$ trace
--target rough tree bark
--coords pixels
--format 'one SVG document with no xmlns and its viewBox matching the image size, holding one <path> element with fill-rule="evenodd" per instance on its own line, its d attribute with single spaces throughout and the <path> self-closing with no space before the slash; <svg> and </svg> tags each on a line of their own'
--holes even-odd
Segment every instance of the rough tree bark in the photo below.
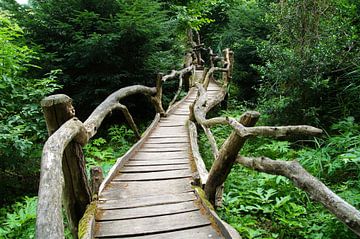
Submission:
<svg viewBox="0 0 360 239">
<path fill-rule="evenodd" d="M 288 161 L 274 160 L 263 157 L 258 158 L 238 157 L 235 161 L 246 167 L 262 172 L 272 174 L 285 176 L 294 182 L 295 186 L 303 190 L 309 194 L 311 198 L 319 202 L 324 206 L 340 220 L 359 236 L 360 236 L 360 212 L 354 207 L 345 201 L 333 192 L 320 181 L 309 173 L 296 161 Z"/>
<path fill-rule="evenodd" d="M 179 80 L 179 85 L 176 93 L 173 98 L 169 104 L 168 108 L 166 112 L 168 112 L 171 108 L 172 104 L 173 105 L 180 94 L 182 89 L 183 83 L 183 79 L 186 74 L 188 78 L 192 72 L 195 68 L 194 65 L 190 65 L 178 71 L 174 70 L 172 70 L 170 74 L 166 75 L 161 77 L 162 84 L 167 81 L 167 80 L 172 79 L 178 76 Z"/>
<path fill-rule="evenodd" d="M 199 151 L 198 143 L 198 139 L 197 130 L 195 123 L 189 120 L 188 122 L 189 136 L 190 140 L 190 144 L 195 163 L 199 174 L 201 187 L 202 187 L 206 184 L 208 176 L 208 172 L 205 165 L 203 160 Z"/>
<path fill-rule="evenodd" d="M 113 93 L 102 102 L 92 113 L 84 123 L 88 133 L 88 138 L 93 137 L 96 133 L 101 124 L 105 117 L 115 109 L 119 108 L 119 102 L 121 99 L 134 94 L 143 94 L 149 96 L 153 96 L 158 93 L 156 88 L 139 85 L 135 85 L 133 86 L 125 87 Z M 158 110 L 162 109 L 161 102 L 153 101 L 154 107 Z"/>
<path fill-rule="evenodd" d="M 73 139 L 78 142 L 83 142 L 83 138 L 86 137 L 86 132 L 85 128 L 81 122 L 75 118 L 73 118 L 62 125 L 56 132 L 52 134 L 46 142 L 43 150 L 41 164 L 41 172 L 39 189 L 37 210 L 36 231 L 36 236 L 38 239 L 49 238 L 64 238 L 64 230 L 62 212 L 62 197 L 64 185 L 64 175 L 62 171 L 64 150 Z M 75 137 L 79 137 L 78 141 Z M 63 192 L 65 194 L 67 190 Z"/>
<path fill-rule="evenodd" d="M 63 222 L 61 211 L 61 206 L 64 178 L 65 177 L 66 186 L 64 190 L 64 205 L 66 209 L 71 208 L 70 224 L 75 228 L 72 231 L 74 235 L 78 221 L 82 217 L 87 205 L 91 199 L 89 187 L 86 183 L 84 169 L 85 167 L 81 160 L 72 160 L 75 158 L 83 158 L 80 146 L 84 146 L 90 138 L 94 136 L 105 117 L 115 109 L 123 108 L 119 102 L 123 98 L 133 94 L 141 93 L 150 97 L 156 94 L 156 88 L 152 88 L 138 85 L 123 88 L 117 91 L 112 94 L 94 110 L 87 120 L 83 123 L 75 118 L 67 121 L 57 131 L 56 128 L 64 122 L 66 118 L 74 116 L 74 110 L 71 104 L 71 99 L 65 95 L 57 96 L 51 96 L 42 101 L 45 116 L 48 117 L 48 129 L 49 133 L 55 132 L 44 145 L 42 158 L 38 205 L 36 226 L 37 230 L 37 238 L 63 238 L 64 233 Z M 75 149 L 70 150 L 71 158 L 64 149 L 74 137 L 74 141 Z M 63 163 L 60 161 L 64 154 L 69 160 Z M 75 169 L 68 174 L 69 168 Z M 73 199 L 66 195 L 75 195 Z M 154 106 L 160 108 L 156 101 Z M 75 162 L 76 166 L 71 166 Z M 85 189 L 85 193 L 80 191 Z M 67 183 L 72 181 L 72 184 Z M 73 213 L 73 208 L 76 213 Z"/>
<path fill-rule="evenodd" d="M 246 140 L 246 138 L 240 137 L 234 130 L 223 144 L 219 152 L 218 160 L 215 160 L 209 174 L 207 182 L 205 186 L 205 192 L 207 197 L 212 204 L 215 204 L 216 194 L 217 188 L 222 185 L 225 181 L 236 159 L 237 155 L 239 151 L 242 147 Z M 247 112 L 240 117 L 240 124 L 248 126 L 254 126 L 258 120 L 261 115 L 257 112 Z"/>
<path fill-rule="evenodd" d="M 78 225 L 79 222 L 86 209 L 86 206 L 91 202 L 91 194 L 86 175 L 85 166 L 85 160 L 83 155 L 82 146 L 76 142 L 71 142 L 65 149 L 62 161 L 62 169 L 64 177 L 63 203 L 72 233 L 75 239 L 77 237 Z M 72 105 L 72 100 L 66 95 L 59 94 L 47 97 L 40 102 L 44 113 L 49 135 L 51 135 L 64 123 L 75 116 L 75 111 Z"/>
<path fill-rule="evenodd" d="M 162 79 L 163 75 L 164 74 L 160 73 L 157 75 L 156 86 L 156 93 L 155 95 L 150 97 L 151 101 L 153 104 L 155 108 L 155 111 L 161 115 L 162 117 L 166 116 L 165 110 L 163 109 L 162 102 L 162 86 L 163 82 Z"/>
<path fill-rule="evenodd" d="M 131 127 L 135 134 L 138 139 L 142 138 L 141 137 L 140 133 L 131 115 L 126 106 L 119 103 L 118 106 L 119 109 L 121 110 L 125 117 L 130 127 Z"/>
</svg>

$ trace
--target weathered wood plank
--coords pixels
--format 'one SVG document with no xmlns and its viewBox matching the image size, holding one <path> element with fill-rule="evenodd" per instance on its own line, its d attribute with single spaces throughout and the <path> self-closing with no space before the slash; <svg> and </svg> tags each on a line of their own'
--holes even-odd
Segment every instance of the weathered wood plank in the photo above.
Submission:
<svg viewBox="0 0 360 239">
<path fill-rule="evenodd" d="M 177 130 L 184 131 L 184 127 L 183 122 L 178 122 L 174 121 L 176 122 L 161 122 L 160 126 L 162 124 L 166 124 L 170 125 L 168 124 L 175 125 L 179 125 L 175 127 L 175 126 L 169 129 L 170 128 L 163 127 L 159 127 L 155 130 L 161 131 L 170 130 Z"/>
<path fill-rule="evenodd" d="M 192 174 L 190 170 L 186 169 L 182 170 L 177 170 L 176 172 L 172 171 L 149 172 L 147 173 L 123 173 L 117 176 L 112 180 L 116 181 L 138 181 L 157 180 L 172 179 L 183 178 L 187 178 L 192 176 Z"/>
<path fill-rule="evenodd" d="M 164 149 L 168 148 L 175 149 L 179 149 L 188 150 L 189 146 L 187 143 L 170 143 L 166 144 L 156 143 L 144 143 L 142 149 L 155 149 L 153 148 L 160 149 Z"/>
<path fill-rule="evenodd" d="M 147 143 L 152 143 L 150 144 L 157 143 L 169 144 L 176 143 L 187 143 L 190 141 L 186 138 L 149 138 L 147 141 Z"/>
<path fill-rule="evenodd" d="M 98 222 L 98 229 L 96 232 L 95 237 L 123 236 L 141 235 L 145 235 L 151 233 L 166 232 L 208 225 L 210 224 L 209 220 L 203 216 L 200 212 L 196 211 L 194 212 L 190 212 L 171 215 L 155 217 L 124 220 L 107 222 Z"/>
<path fill-rule="evenodd" d="M 139 149 L 147 139 L 149 135 L 159 122 L 160 118 L 160 114 L 156 114 L 155 118 L 151 124 L 143 134 L 142 138 L 134 145 L 130 148 L 128 152 L 124 154 L 121 158 L 118 158 L 116 162 L 110 170 L 108 174 L 101 185 L 100 186 L 99 190 L 99 194 L 101 193 L 107 183 L 110 182 L 120 168 L 127 162 L 137 149 Z"/>
<path fill-rule="evenodd" d="M 203 227 L 198 227 L 196 228 L 177 231 L 164 233 L 158 233 L 151 235 L 150 235 L 131 237 L 131 239 L 184 239 L 184 238 L 188 239 L 192 238 L 197 239 L 209 238 L 214 239 L 220 239 L 223 237 L 220 237 L 216 231 L 210 226 L 201 226 Z M 114 239 L 120 237 L 107 237 Z"/>
<path fill-rule="evenodd" d="M 101 199 L 113 199 L 128 198 L 144 196 L 156 195 L 162 192 L 170 193 L 178 193 L 191 192 L 192 190 L 190 182 L 190 179 L 186 178 L 181 179 L 176 179 L 156 181 L 156 184 L 152 181 L 128 182 L 111 182 L 100 196 Z"/>
<path fill-rule="evenodd" d="M 180 159 L 162 160 L 131 160 L 124 166 L 152 166 L 169 165 L 173 165 L 184 164 L 188 166 L 188 165 L 190 162 L 189 160 L 184 158 L 185 159 Z"/>
<path fill-rule="evenodd" d="M 137 166 L 125 167 L 119 170 L 119 172 L 124 173 L 134 173 L 149 172 L 153 172 L 166 171 L 173 170 L 188 169 L 190 165 L 186 164 L 179 164 L 181 165 L 176 164 L 174 165 L 168 165 L 150 166 Z"/>
<path fill-rule="evenodd" d="M 162 134 L 158 135 L 157 133 L 157 135 L 153 135 L 153 134 L 149 136 L 149 139 L 162 139 L 177 140 L 175 139 L 180 140 L 178 139 L 183 140 L 187 140 L 187 135 L 185 134 L 179 134 L 174 133 L 165 135 Z"/>
<path fill-rule="evenodd" d="M 161 160 L 170 160 L 168 161 L 175 160 L 187 160 L 190 158 L 186 156 L 182 157 L 178 156 L 180 157 L 167 158 L 163 159 L 155 158 L 133 158 L 130 160 L 135 161 L 151 161 L 155 162 Z"/>
<path fill-rule="evenodd" d="M 199 209 L 192 200 L 188 202 L 176 203 L 172 204 L 160 205 L 132 208 L 125 209 L 107 210 L 98 210 L 96 217 L 95 217 L 97 221 L 122 220 L 129 219 L 149 217 L 168 215 L 177 213 L 181 213 L 194 211 L 198 211 Z"/>
<path fill-rule="evenodd" d="M 170 127 L 164 128 L 162 128 L 160 127 L 153 131 L 152 136 L 155 135 L 160 134 L 164 135 L 168 135 L 179 134 L 184 135 L 185 138 L 187 133 L 184 126 L 180 126 L 182 127 L 174 127 L 168 128 Z"/>
<path fill-rule="evenodd" d="M 176 147 L 162 147 L 161 145 L 157 145 L 157 148 L 151 147 L 143 147 L 137 152 L 187 152 L 187 148 L 186 146 Z"/>
<path fill-rule="evenodd" d="M 192 192 L 185 192 L 187 193 L 171 194 L 155 195 L 133 198 L 126 198 L 126 200 L 122 199 L 113 200 L 99 201 L 98 206 L 99 209 L 121 209 L 128 208 L 141 207 L 155 205 L 160 205 L 172 203 L 177 203 L 191 201 L 195 200 L 196 198 L 195 194 Z"/>
<path fill-rule="evenodd" d="M 139 159 L 143 158 L 148 159 L 146 158 L 152 159 L 156 159 L 160 160 L 160 159 L 179 158 L 188 157 L 189 155 L 187 151 L 178 151 L 176 152 L 137 152 L 133 157 L 132 155 L 131 159 Z"/>
<path fill-rule="evenodd" d="M 169 138 L 167 137 L 176 138 L 184 138 L 186 139 L 187 138 L 187 134 L 184 130 L 184 132 L 177 131 L 179 132 L 173 131 L 175 132 L 171 132 L 161 131 L 163 132 L 159 132 L 153 133 L 151 136 L 150 134 L 150 138 Z"/>
</svg>

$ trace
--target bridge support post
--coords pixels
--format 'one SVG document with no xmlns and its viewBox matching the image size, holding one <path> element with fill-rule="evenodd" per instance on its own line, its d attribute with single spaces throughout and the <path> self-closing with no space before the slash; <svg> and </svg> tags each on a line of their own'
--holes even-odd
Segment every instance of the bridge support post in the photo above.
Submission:
<svg viewBox="0 0 360 239">
<path fill-rule="evenodd" d="M 85 162 L 81 145 L 75 142 L 71 142 L 65 150 L 62 162 L 62 168 L 64 176 L 63 204 L 70 227 L 72 233 L 75 239 L 77 238 L 78 232 L 78 223 L 86 210 L 86 206 L 91 202 L 91 195 L 85 169 Z M 41 102 L 41 106 L 43 110 L 49 135 L 51 135 L 64 123 L 75 116 L 75 111 L 70 97 L 62 94 L 54 95 L 44 98 Z"/>
</svg>

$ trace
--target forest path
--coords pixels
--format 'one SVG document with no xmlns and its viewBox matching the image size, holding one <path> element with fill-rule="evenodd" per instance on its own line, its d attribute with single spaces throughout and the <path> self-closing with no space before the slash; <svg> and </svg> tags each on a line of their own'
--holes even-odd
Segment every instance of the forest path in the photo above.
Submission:
<svg viewBox="0 0 360 239">
<path fill-rule="evenodd" d="M 224 238 L 202 205 L 191 184 L 193 180 L 192 175 L 196 169 L 192 157 L 186 123 L 189 117 L 189 106 L 196 100 L 197 90 L 193 87 L 187 96 L 166 118 L 162 118 L 146 138 L 142 144 L 131 156 L 124 166 L 115 172 L 114 176 L 100 193 L 95 224 L 95 238 L 131 238 L 135 239 L 170 238 L 174 239 L 197 238 Z M 208 99 L 213 98 L 220 89 L 216 83 L 211 82 L 208 88 Z"/>
</svg>

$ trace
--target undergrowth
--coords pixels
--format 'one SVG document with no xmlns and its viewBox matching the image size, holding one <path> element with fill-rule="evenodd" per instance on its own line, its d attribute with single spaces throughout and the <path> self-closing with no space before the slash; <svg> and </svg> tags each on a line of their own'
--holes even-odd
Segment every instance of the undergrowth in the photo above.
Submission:
<svg viewBox="0 0 360 239">
<path fill-rule="evenodd" d="M 235 164 L 225 183 L 225 189 L 223 197 L 223 206 L 217 209 L 220 216 L 238 230 L 243 238 L 266 238 L 270 239 L 277 238 L 291 238 L 328 239 L 332 238 L 353 239 L 358 238 L 352 232 L 321 205 L 311 200 L 306 193 L 295 187 L 291 181 L 284 177 L 260 173 Z M 240 154 L 250 156 L 266 156 L 273 159 L 282 160 L 290 160 L 297 159 L 305 169 L 321 180 L 337 194 L 357 208 L 360 208 L 360 125 L 354 122 L 354 118 L 350 117 L 332 126 L 331 136 L 304 141 L 281 141 L 264 138 L 249 139 Z M 210 169 L 213 157 L 205 134 L 200 133 L 200 149 L 206 165 Z M 220 147 L 231 131 L 230 127 L 222 126 L 213 127 L 213 132 Z M 221 112 L 221 114 L 238 118 L 244 112 L 242 108 Z M 262 120 L 259 124 L 265 123 Z"/>
<path fill-rule="evenodd" d="M 130 148 L 137 140 L 133 131 L 122 124 L 121 126 L 113 126 L 109 128 L 107 138 L 97 138 L 91 141 L 84 149 L 84 156 L 85 154 L 87 172 L 89 173 L 90 168 L 94 166 L 102 166 L 105 176 L 116 161 L 117 158 L 121 156 L 130 149 Z M 10 206 L 0 208 L 0 238 L 9 239 L 28 239 L 35 238 L 35 225 L 36 217 L 37 197 L 26 197 Z M 65 239 L 71 239 L 72 237 L 71 233 L 67 226 L 66 216 L 64 216 L 65 234 Z M 145 126 L 140 127 L 145 129 Z"/>
<path fill-rule="evenodd" d="M 0 211 L 0 238 L 9 239 L 30 239 L 35 238 L 35 227 L 36 215 L 37 201 L 37 197 L 24 197 L 21 201 L 17 202 L 10 206 L 1 208 Z M 71 233 L 67 226 L 67 222 L 65 219 L 65 239 L 71 239 L 72 237 Z"/>
<path fill-rule="evenodd" d="M 90 168 L 96 166 L 101 166 L 105 176 L 110 169 L 115 163 L 117 159 L 128 151 L 137 140 L 134 132 L 130 129 L 123 125 L 116 125 L 109 128 L 107 138 L 100 137 L 93 140 L 88 144 L 84 147 L 84 153 L 86 161 L 86 168 L 89 173 Z"/>
</svg>

